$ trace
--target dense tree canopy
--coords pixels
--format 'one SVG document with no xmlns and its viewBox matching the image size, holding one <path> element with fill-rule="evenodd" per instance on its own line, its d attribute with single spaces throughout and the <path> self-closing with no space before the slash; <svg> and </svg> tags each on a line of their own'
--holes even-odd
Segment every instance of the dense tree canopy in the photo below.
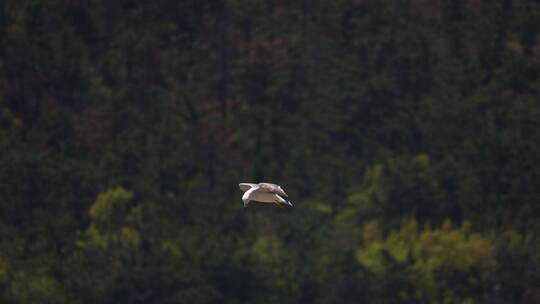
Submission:
<svg viewBox="0 0 540 304">
<path fill-rule="evenodd" d="M 540 303 L 540 2 L 533 0 L 366 0 L 306 1 L 250 0 L 70 1 L 0 0 L 0 303 Z M 282 184 L 296 206 L 286 209 L 255 205 L 243 208 L 238 182 L 271 181 Z"/>
</svg>

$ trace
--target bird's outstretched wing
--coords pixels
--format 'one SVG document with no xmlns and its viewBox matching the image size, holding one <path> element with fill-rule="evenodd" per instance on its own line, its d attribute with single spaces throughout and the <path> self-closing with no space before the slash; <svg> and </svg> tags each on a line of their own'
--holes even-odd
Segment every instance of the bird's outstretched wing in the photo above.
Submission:
<svg viewBox="0 0 540 304">
<path fill-rule="evenodd" d="M 283 197 L 288 197 L 288 196 L 283 189 L 279 185 L 270 183 L 259 183 L 259 187 L 260 187 L 266 191 L 276 194 L 277 194 Z"/>
<path fill-rule="evenodd" d="M 246 191 L 252 188 L 257 186 L 257 184 L 251 183 L 239 183 L 239 187 L 242 191 Z"/>
</svg>

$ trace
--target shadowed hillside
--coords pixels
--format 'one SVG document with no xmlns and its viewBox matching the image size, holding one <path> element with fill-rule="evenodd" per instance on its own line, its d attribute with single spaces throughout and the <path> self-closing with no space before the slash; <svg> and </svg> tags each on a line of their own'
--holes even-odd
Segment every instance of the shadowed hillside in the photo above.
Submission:
<svg viewBox="0 0 540 304">
<path fill-rule="evenodd" d="M 500 303 L 540 303 L 540 2 L 533 0 L 350 0 L 322 1 L 236 0 L 130 1 L 0 0 L 0 303 Z M 284 209 L 254 204 L 244 209 L 238 182 L 273 182 L 282 185 L 295 207 Z"/>
</svg>

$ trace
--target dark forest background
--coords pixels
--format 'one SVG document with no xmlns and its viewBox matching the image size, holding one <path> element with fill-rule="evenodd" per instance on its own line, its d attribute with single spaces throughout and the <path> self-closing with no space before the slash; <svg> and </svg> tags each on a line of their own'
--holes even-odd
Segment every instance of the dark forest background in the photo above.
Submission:
<svg viewBox="0 0 540 304">
<path fill-rule="evenodd" d="M 540 303 L 540 2 L 536 0 L 302 0 L 294 1 L 260 0 L 109 1 L 97 0 L 2 0 L 0 8 L 0 303 Z M 279 182 L 288 193 L 295 207 L 282 210 L 271 205 L 251 205 L 244 210 L 238 182 Z"/>
</svg>

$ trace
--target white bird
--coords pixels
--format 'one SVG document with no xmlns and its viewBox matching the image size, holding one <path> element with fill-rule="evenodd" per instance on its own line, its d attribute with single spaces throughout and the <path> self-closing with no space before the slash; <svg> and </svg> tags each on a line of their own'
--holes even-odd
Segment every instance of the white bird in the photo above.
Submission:
<svg viewBox="0 0 540 304">
<path fill-rule="evenodd" d="M 283 198 L 288 196 L 284 190 L 278 185 L 270 183 L 240 183 L 239 186 L 241 190 L 245 192 L 242 198 L 245 207 L 247 207 L 250 202 L 254 201 L 264 203 L 274 203 L 282 208 L 286 206 L 293 206 L 291 202 Z"/>
</svg>

